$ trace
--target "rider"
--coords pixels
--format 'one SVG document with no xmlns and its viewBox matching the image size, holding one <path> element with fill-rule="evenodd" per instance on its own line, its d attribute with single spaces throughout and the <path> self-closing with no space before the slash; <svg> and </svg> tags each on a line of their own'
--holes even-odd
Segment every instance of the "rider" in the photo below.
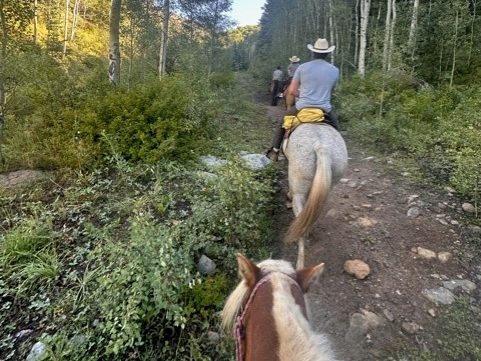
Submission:
<svg viewBox="0 0 481 361">
<path fill-rule="evenodd" d="M 274 71 L 272 76 L 271 95 L 271 103 L 272 107 L 277 105 L 278 95 L 279 93 L 282 89 L 282 83 L 284 75 L 281 69 L 281 68 L 280 64 Z"/>
<path fill-rule="evenodd" d="M 287 78 L 282 90 L 283 94 L 287 88 L 288 89 L 289 86 L 294 76 L 295 72 L 299 66 L 300 58 L 299 58 L 295 55 L 290 58 L 289 57 L 290 63 L 287 68 Z"/>
<path fill-rule="evenodd" d="M 290 58 L 289 59 L 291 63 L 289 65 L 287 69 L 288 77 L 288 81 L 292 80 L 292 79 L 294 76 L 295 72 L 299 66 L 300 58 L 299 58 L 295 55 Z"/>
<path fill-rule="evenodd" d="M 339 77 L 339 69 L 325 60 L 330 53 L 335 50 L 335 46 L 329 46 L 328 40 L 318 38 L 314 45 L 308 44 L 307 48 L 312 52 L 313 60 L 300 65 L 295 73 L 290 85 L 288 89 L 286 102 L 289 107 L 285 115 L 296 115 L 302 108 L 321 108 L 326 114 L 325 122 L 331 125 L 338 130 L 338 125 L 337 118 L 332 108 L 331 101 L 331 96 Z M 267 151 L 266 156 L 276 162 L 278 155 L 284 135 L 285 130 L 282 126 L 282 118 L 278 124 L 271 148 Z"/>
</svg>

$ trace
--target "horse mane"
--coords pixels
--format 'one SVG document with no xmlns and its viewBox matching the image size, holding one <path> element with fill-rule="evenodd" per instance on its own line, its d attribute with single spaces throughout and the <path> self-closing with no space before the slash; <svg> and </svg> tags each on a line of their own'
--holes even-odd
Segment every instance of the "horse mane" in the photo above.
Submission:
<svg viewBox="0 0 481 361">
<path fill-rule="evenodd" d="M 230 295 L 227 300 L 221 314 L 221 329 L 228 332 L 232 329 L 235 319 L 240 312 L 242 307 L 245 303 L 250 294 L 251 291 L 244 280 L 242 280 Z M 279 272 L 290 275 L 294 275 L 295 271 L 289 262 L 282 260 L 273 260 L 269 259 L 263 261 L 257 265 L 260 269 L 261 273 L 274 272 Z"/>
<path fill-rule="evenodd" d="M 324 361 L 335 361 L 336 357 L 331 349 L 328 339 L 324 335 L 314 332 L 309 322 L 304 316 L 299 305 L 296 302 L 290 290 L 290 284 L 285 282 L 280 275 L 274 275 L 272 279 L 273 293 L 273 314 L 280 343 L 279 356 L 280 360 Z"/>
<path fill-rule="evenodd" d="M 227 300 L 222 311 L 221 316 L 222 321 L 221 324 L 221 329 L 229 333 L 232 330 L 235 319 L 239 313 L 244 303 L 245 303 L 250 292 L 249 288 L 244 280 L 242 280 L 230 295 Z"/>
</svg>

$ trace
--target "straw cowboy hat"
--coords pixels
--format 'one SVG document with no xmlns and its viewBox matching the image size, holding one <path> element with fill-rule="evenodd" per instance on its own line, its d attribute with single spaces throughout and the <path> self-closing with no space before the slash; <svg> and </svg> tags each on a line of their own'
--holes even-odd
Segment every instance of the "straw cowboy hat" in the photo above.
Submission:
<svg viewBox="0 0 481 361">
<path fill-rule="evenodd" d="M 293 56 L 290 58 L 289 59 L 292 63 L 296 63 L 300 61 L 301 59 L 294 55 L 295 56 Z"/>
<path fill-rule="evenodd" d="M 317 53 L 330 53 L 330 52 L 334 51 L 335 47 L 333 44 L 333 46 L 329 46 L 327 39 L 322 38 L 318 38 L 315 43 L 314 45 L 308 44 L 307 47 L 310 51 Z"/>
</svg>

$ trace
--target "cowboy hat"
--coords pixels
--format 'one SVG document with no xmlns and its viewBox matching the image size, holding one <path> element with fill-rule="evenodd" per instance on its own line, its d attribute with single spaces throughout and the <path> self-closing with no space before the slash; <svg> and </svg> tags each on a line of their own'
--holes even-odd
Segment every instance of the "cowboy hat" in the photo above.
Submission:
<svg viewBox="0 0 481 361">
<path fill-rule="evenodd" d="M 334 45 L 329 47 L 329 43 L 328 43 L 327 39 L 322 38 L 318 38 L 315 43 L 314 45 L 308 44 L 307 47 L 310 51 L 317 53 L 329 53 L 333 51 L 334 51 L 335 47 Z"/>
<path fill-rule="evenodd" d="M 290 58 L 289 59 L 291 62 L 296 63 L 300 61 L 301 59 L 294 55 L 295 56 L 293 56 Z"/>
</svg>

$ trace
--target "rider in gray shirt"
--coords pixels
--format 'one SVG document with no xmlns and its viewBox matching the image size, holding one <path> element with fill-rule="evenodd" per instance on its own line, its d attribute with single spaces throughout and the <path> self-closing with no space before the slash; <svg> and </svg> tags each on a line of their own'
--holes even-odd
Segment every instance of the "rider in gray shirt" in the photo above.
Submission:
<svg viewBox="0 0 481 361">
<path fill-rule="evenodd" d="M 326 114 L 325 122 L 338 130 L 337 117 L 332 110 L 331 99 L 332 93 L 339 77 L 339 69 L 325 60 L 325 57 L 335 49 L 335 45 L 330 47 L 326 39 L 318 39 L 314 45 L 309 44 L 307 47 L 313 53 L 313 60 L 299 66 L 295 73 L 288 90 L 288 95 L 286 101 L 288 106 L 290 106 L 285 115 L 296 115 L 298 111 L 304 108 L 321 108 Z M 266 154 L 270 159 L 276 161 L 284 135 L 285 130 L 282 126 L 282 118 L 278 125 L 274 139 L 271 147 Z"/>
<path fill-rule="evenodd" d="M 328 114 L 332 109 L 331 100 L 332 91 L 336 85 L 339 75 L 339 69 L 325 60 L 323 59 L 315 59 L 311 61 L 300 65 L 295 74 L 293 80 L 298 82 L 300 84 L 298 88 L 299 92 L 299 96 L 295 105 L 298 110 L 308 107 L 321 108 Z"/>
</svg>

